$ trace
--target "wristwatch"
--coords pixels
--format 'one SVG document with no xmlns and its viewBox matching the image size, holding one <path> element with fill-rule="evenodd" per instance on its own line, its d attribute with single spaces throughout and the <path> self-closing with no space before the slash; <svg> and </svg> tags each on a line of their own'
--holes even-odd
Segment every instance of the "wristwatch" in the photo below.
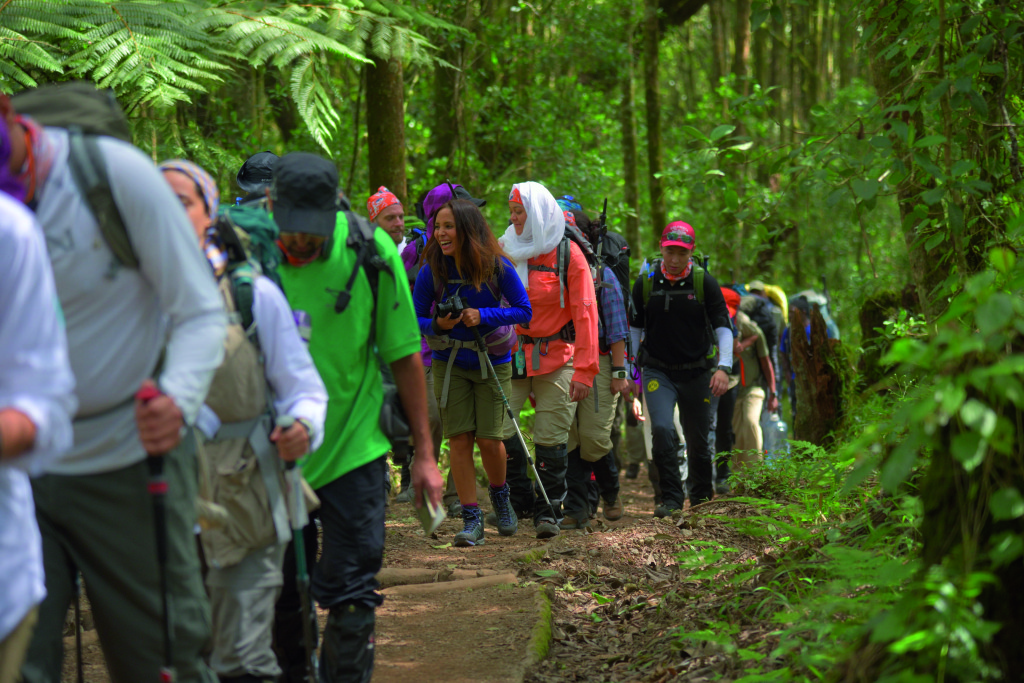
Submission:
<svg viewBox="0 0 1024 683">
<path fill-rule="evenodd" d="M 723 365 L 718 365 L 716 369 L 716 371 L 722 371 L 728 375 L 732 374 L 732 368 L 731 366 Z"/>
<path fill-rule="evenodd" d="M 625 367 L 621 367 L 612 366 L 611 373 L 612 379 L 627 379 L 628 375 Z"/>
</svg>

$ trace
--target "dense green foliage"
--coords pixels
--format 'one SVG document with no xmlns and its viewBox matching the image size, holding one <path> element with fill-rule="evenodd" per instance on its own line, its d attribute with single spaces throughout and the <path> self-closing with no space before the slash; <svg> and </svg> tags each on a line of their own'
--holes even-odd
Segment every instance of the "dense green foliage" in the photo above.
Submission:
<svg viewBox="0 0 1024 683">
<path fill-rule="evenodd" d="M 847 386 L 845 425 L 829 451 L 798 443 L 792 459 L 743 474 L 742 487 L 761 513 L 736 522 L 744 532 L 763 538 L 772 562 L 732 563 L 728 547 L 690 547 L 679 556 L 700 578 L 725 575 L 736 600 L 718 621 L 678 635 L 681 642 L 717 639 L 747 665 L 750 680 L 818 680 L 839 674 L 850 680 L 990 680 L 1019 670 L 1024 558 L 1024 286 L 1022 176 L 1017 130 L 1024 120 L 1024 19 L 1018 2 L 969 0 L 887 0 L 844 4 L 833 0 L 761 0 L 750 5 L 711 0 L 692 16 L 679 8 L 696 4 L 661 1 L 658 73 L 667 215 L 692 223 L 713 271 L 722 281 L 764 279 L 793 292 L 827 282 L 850 355 L 869 342 L 888 366 L 878 394 Z M 333 157 L 356 207 L 368 194 L 364 107 L 369 57 L 397 57 L 404 62 L 407 170 L 412 198 L 449 176 L 490 201 L 485 211 L 496 231 L 506 224 L 505 196 L 512 182 L 530 179 L 578 196 L 592 213 L 607 196 L 611 228 L 626 232 L 627 217 L 640 218 L 634 254 L 651 255 L 657 232 L 647 191 L 629 200 L 628 130 L 636 128 L 641 186 L 647 187 L 645 98 L 642 77 L 641 8 L 623 0 L 369 2 L 12 0 L 0 5 L 0 89 L 11 92 L 43 81 L 83 77 L 114 88 L 130 113 L 138 144 L 155 158 L 188 156 L 215 172 L 227 194 L 241 160 L 260 149 L 326 151 Z M 917 299 L 861 338 L 855 311 L 869 298 L 906 289 Z M 775 624 L 771 637 L 757 644 L 742 640 L 743 626 L 755 621 Z"/>
</svg>

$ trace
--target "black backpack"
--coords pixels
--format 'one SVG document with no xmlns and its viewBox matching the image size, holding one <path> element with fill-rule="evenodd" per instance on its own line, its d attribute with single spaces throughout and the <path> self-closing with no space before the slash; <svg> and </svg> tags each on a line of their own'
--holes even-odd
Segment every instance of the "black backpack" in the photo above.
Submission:
<svg viewBox="0 0 1024 683">
<path fill-rule="evenodd" d="M 128 236 L 124 221 L 113 197 L 104 159 L 97 142 L 98 136 L 108 136 L 132 143 L 131 133 L 127 118 L 111 90 L 99 90 L 91 83 L 79 81 L 44 86 L 20 93 L 10 99 L 16 112 L 28 115 L 42 125 L 68 129 L 69 136 L 69 164 L 74 181 L 90 209 L 106 242 L 120 263 L 129 268 L 138 268 L 139 262 Z"/>
<path fill-rule="evenodd" d="M 779 331 L 776 326 L 777 308 L 774 304 L 764 297 L 749 294 L 741 297 L 740 309 L 752 319 L 763 332 L 770 353 L 773 357 L 778 347 L 779 337 Z"/>
<path fill-rule="evenodd" d="M 596 251 L 598 257 L 607 267 L 611 268 L 619 283 L 623 293 L 623 298 L 628 308 L 631 304 L 630 261 L 630 248 L 624 237 L 617 233 L 608 231 L 604 233 L 603 238 L 599 240 Z"/>
</svg>

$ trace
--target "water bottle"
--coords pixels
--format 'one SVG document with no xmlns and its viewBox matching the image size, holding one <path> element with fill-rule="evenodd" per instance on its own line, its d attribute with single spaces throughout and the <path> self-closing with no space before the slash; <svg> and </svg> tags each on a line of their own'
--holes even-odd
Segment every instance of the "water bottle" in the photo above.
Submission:
<svg viewBox="0 0 1024 683">
<path fill-rule="evenodd" d="M 791 448 L 788 438 L 788 426 L 778 413 L 771 413 L 769 420 L 769 425 L 767 431 L 771 433 L 772 449 L 768 454 L 768 459 L 777 459 L 790 454 Z M 765 437 L 766 443 L 768 440 L 768 435 L 766 432 Z"/>
</svg>

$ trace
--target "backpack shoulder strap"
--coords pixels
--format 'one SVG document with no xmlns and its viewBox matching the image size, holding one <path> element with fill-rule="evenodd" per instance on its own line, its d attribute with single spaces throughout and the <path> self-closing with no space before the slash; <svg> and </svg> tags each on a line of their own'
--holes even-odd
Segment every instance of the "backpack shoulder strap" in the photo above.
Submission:
<svg viewBox="0 0 1024 683">
<path fill-rule="evenodd" d="M 570 242 L 569 237 L 564 236 L 559 243 L 557 253 L 557 262 L 558 276 L 561 283 L 560 294 L 560 307 L 565 309 L 565 294 L 568 285 L 567 280 L 567 275 L 569 267 L 571 254 Z"/>
<path fill-rule="evenodd" d="M 69 164 L 75 184 L 85 200 L 98 225 L 100 231 L 105 241 L 121 265 L 134 269 L 139 268 L 139 260 L 131 244 L 123 218 L 113 196 L 104 158 L 98 144 L 96 136 L 85 135 L 79 126 L 68 127 L 69 138 Z"/>
<path fill-rule="evenodd" d="M 642 280 L 643 294 L 643 303 L 645 308 L 646 308 L 653 289 L 654 279 L 656 275 L 660 272 L 661 259 L 657 258 L 651 262 L 646 277 Z"/>
<path fill-rule="evenodd" d="M 706 273 L 703 267 L 695 263 L 694 266 L 694 280 L 695 294 L 698 302 L 703 306 L 705 302 L 704 277 Z"/>
<path fill-rule="evenodd" d="M 256 275 L 251 265 L 245 264 L 230 269 L 230 278 L 232 295 L 234 299 L 235 307 L 241 319 L 242 326 L 250 340 L 256 343 L 258 338 L 252 333 L 254 320 L 253 308 L 254 302 L 254 279 Z"/>
</svg>

